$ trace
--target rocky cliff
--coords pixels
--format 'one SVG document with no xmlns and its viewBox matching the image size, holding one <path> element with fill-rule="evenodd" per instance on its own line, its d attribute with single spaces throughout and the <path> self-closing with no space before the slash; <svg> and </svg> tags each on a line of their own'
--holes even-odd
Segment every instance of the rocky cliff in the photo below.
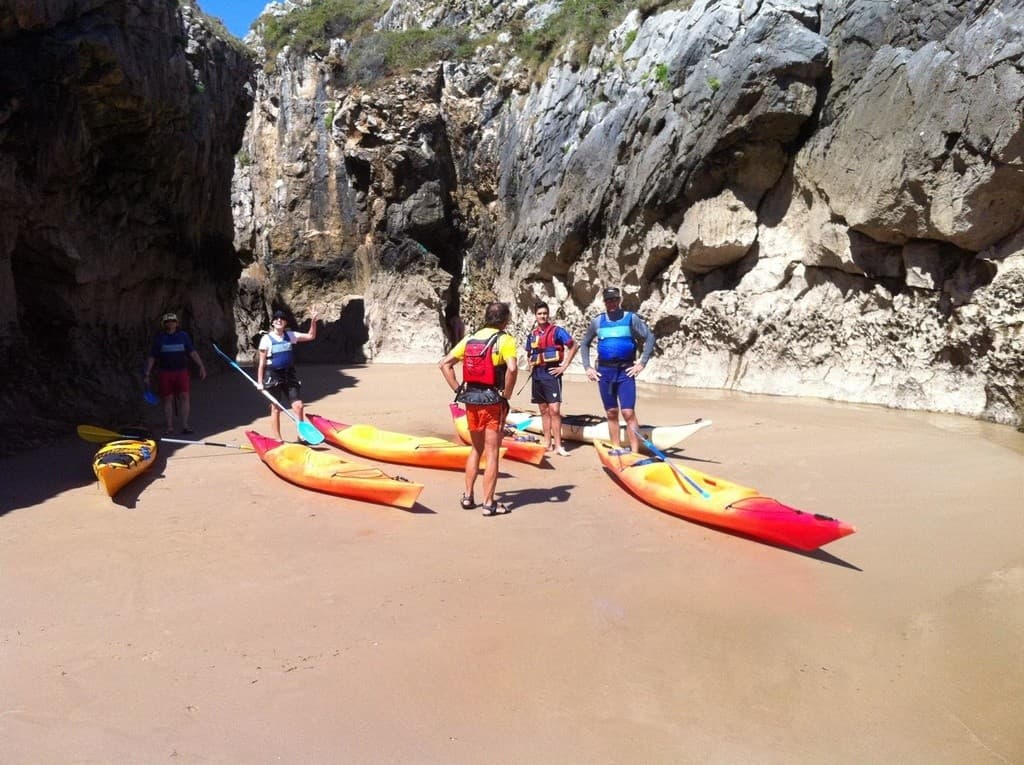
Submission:
<svg viewBox="0 0 1024 765">
<path fill-rule="evenodd" d="M 236 245 L 249 261 L 238 318 L 242 345 L 257 333 L 270 305 L 285 304 L 299 314 L 318 303 L 329 317 L 324 355 L 337 359 L 434 360 L 444 351 L 448 322 L 459 311 L 471 327 L 490 297 L 512 301 L 522 328 L 536 297 L 554 301 L 559 319 L 578 333 L 599 306 L 600 287 L 616 283 L 658 333 L 658 352 L 643 379 L 683 386 L 709 386 L 955 412 L 1007 423 L 1022 422 L 1024 350 L 1024 65 L 1024 11 L 1018 3 L 803 0 L 705 0 L 629 16 L 595 47 L 568 44 L 545 69 L 530 69 L 513 56 L 509 29 L 537 27 L 558 7 L 552 4 L 395 0 L 379 22 L 380 29 L 454 26 L 475 33 L 482 44 L 471 61 L 445 61 L 373 87 L 351 86 L 344 75 L 354 64 L 349 40 L 333 40 L 326 56 L 295 56 L 285 49 L 261 75 L 234 191 Z"/>
<path fill-rule="evenodd" d="M 230 186 L 234 163 L 252 96 L 245 90 L 254 64 L 238 43 L 227 44 L 192 7 L 162 0 L 109 0 L 94 2 L 13 0 L 0 6 L 0 367 L 0 444 L 8 445 L 67 430 L 67 422 L 135 422 L 141 398 L 141 371 L 161 313 L 174 310 L 201 345 L 212 338 L 233 341 L 231 313 L 240 268 L 233 247 Z"/>
</svg>

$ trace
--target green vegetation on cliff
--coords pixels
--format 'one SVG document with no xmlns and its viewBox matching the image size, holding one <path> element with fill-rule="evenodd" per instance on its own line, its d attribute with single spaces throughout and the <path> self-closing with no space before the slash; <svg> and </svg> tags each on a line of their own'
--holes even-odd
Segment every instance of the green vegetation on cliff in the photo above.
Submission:
<svg viewBox="0 0 1024 765">
<path fill-rule="evenodd" d="M 345 73 L 346 81 L 368 84 L 386 76 L 399 74 L 440 61 L 470 57 L 475 47 L 464 29 L 455 28 L 416 29 L 399 31 L 380 31 L 374 29 L 374 24 L 390 4 L 376 0 L 324 0 L 309 6 L 297 7 L 282 16 L 262 16 L 264 42 L 269 67 L 280 51 L 287 45 L 298 55 L 326 55 L 331 39 L 344 39 L 350 47 Z"/>
<path fill-rule="evenodd" d="M 388 3 L 380 0 L 322 0 L 308 6 L 298 7 L 281 16 L 267 15 L 261 17 L 263 41 L 267 51 L 267 59 L 271 61 L 284 46 L 290 46 L 297 54 L 326 54 L 330 39 L 343 38 L 350 42 L 373 33 L 373 24 L 388 7 Z"/>
<path fill-rule="evenodd" d="M 397 75 L 444 60 L 457 60 L 471 57 L 476 47 L 489 41 L 471 38 L 467 27 L 442 27 L 396 31 L 378 31 L 373 26 L 390 5 L 386 0 L 321 0 L 310 5 L 297 7 L 282 15 L 261 17 L 263 43 L 267 53 L 267 67 L 271 68 L 278 53 L 287 45 L 298 55 L 326 56 L 332 39 L 344 39 L 350 48 L 344 77 L 349 82 L 367 85 L 383 77 Z M 645 17 L 663 9 L 690 7 L 692 0 L 565 0 L 540 27 L 514 35 L 516 51 L 532 68 L 541 68 L 571 43 L 575 43 L 575 57 L 580 63 L 594 44 L 602 42 L 610 30 L 622 22 L 630 11 L 637 10 Z"/>
<path fill-rule="evenodd" d="M 518 39 L 518 53 L 525 61 L 536 67 L 544 65 L 571 43 L 576 43 L 574 59 L 581 64 L 593 45 L 603 42 L 611 30 L 620 24 L 631 11 L 637 10 L 643 18 L 670 8 L 688 8 L 693 0 L 605 0 L 564 0 L 557 11 L 547 18 L 539 28 L 524 32 Z M 634 31 L 629 38 L 625 48 L 632 44 L 636 36 Z"/>
</svg>

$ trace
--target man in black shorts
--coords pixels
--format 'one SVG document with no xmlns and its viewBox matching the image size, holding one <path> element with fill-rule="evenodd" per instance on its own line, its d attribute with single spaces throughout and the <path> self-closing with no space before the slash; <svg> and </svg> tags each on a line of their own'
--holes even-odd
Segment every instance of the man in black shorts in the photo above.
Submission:
<svg viewBox="0 0 1024 765">
<path fill-rule="evenodd" d="M 579 346 L 565 329 L 550 322 L 550 312 L 547 303 L 539 302 L 534 305 L 536 324 L 527 337 L 526 347 L 532 374 L 532 402 L 538 404 L 541 413 L 544 442 L 548 451 L 563 456 L 570 456 L 561 443 L 561 428 L 562 375 L 578 351 Z"/>
</svg>

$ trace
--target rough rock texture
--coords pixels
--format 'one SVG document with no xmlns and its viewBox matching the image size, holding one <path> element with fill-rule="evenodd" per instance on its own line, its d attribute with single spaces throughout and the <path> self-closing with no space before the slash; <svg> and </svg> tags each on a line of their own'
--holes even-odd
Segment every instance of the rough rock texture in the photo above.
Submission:
<svg viewBox="0 0 1024 765">
<path fill-rule="evenodd" d="M 179 312 L 183 326 L 205 345 L 211 337 L 230 342 L 234 337 L 229 315 L 239 269 L 233 247 L 229 181 L 249 102 L 244 87 L 252 67 L 251 59 L 212 34 L 191 7 L 149 0 L 92 2 L 12 0 L 0 8 L 0 364 L 7 370 L 0 380 L 0 443 L 6 445 L 67 428 L 67 421 L 133 421 L 141 399 L 141 374 L 150 339 L 164 310 Z"/>
<path fill-rule="evenodd" d="M 368 92 L 345 92 L 331 85 L 345 65 L 344 43 L 327 60 L 279 60 L 279 74 L 261 82 L 246 145 L 260 146 L 259 183 L 243 178 L 235 202 L 255 214 L 237 217 L 237 238 L 268 275 L 266 306 L 280 295 L 295 309 L 352 292 L 367 315 L 366 356 L 427 361 L 444 350 L 446 320 L 461 310 L 471 328 L 487 298 L 511 300 L 523 327 L 536 297 L 554 301 L 561 321 L 579 333 L 598 308 L 601 286 L 616 283 L 656 330 L 659 350 L 644 379 L 675 384 L 824 397 L 975 415 L 1005 423 L 1021 423 L 1024 358 L 1024 211 L 1022 9 L 1018 2 L 704 1 L 642 17 L 636 11 L 578 66 L 579 52 L 568 49 L 534 82 L 496 39 L 470 62 L 448 63 Z M 554 4 L 394 0 L 380 24 L 389 29 L 462 25 L 480 34 L 548 15 Z M 330 288 L 274 278 L 274 269 L 313 256 L 313 273 L 340 259 L 351 264 Z M 330 246 L 310 256 L 320 241 L 304 228 L 330 229 Z M 290 115 L 288 130 L 265 123 L 273 113 Z M 333 222 L 323 225 L 305 211 L 315 206 Z"/>
<path fill-rule="evenodd" d="M 460 310 L 471 327 L 487 298 L 511 300 L 524 327 L 534 298 L 556 302 L 560 320 L 578 332 L 600 307 L 600 287 L 614 282 L 657 330 L 659 350 L 644 379 L 685 386 L 710 386 L 957 412 L 1009 423 L 1022 422 L 1024 351 L 1024 161 L 1022 155 L 1024 12 L 1019 3 L 802 0 L 706 0 L 643 17 L 634 12 L 578 65 L 579 51 L 568 49 L 535 81 L 494 36 L 470 63 L 446 63 L 364 93 L 333 86 L 346 61 L 343 41 L 323 61 L 279 59 L 276 75 L 262 81 L 246 142 L 264 157 L 236 189 L 236 205 L 256 212 L 236 219 L 236 237 L 268 275 L 265 303 L 284 296 L 293 309 L 359 294 L 366 317 L 365 355 L 374 358 L 428 360 L 444 351 L 446 320 Z M 475 2 L 394 1 L 381 23 L 390 29 L 459 24 L 480 33 L 546 16 L 552 4 Z M 275 268 L 304 260 L 352 263 L 329 289 L 288 271 L 290 283 L 274 276 Z M 287 127 L 270 125 L 272 114 L 288 115 Z"/>
</svg>

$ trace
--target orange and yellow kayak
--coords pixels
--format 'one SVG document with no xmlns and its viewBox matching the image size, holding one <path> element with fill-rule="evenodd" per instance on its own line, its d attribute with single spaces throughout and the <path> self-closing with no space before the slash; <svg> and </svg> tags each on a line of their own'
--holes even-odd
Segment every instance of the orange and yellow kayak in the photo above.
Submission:
<svg viewBox="0 0 1024 765">
<path fill-rule="evenodd" d="M 92 462 L 94 472 L 100 484 L 111 498 L 128 483 L 149 468 L 157 456 L 157 445 L 155 441 L 144 439 L 118 440 L 106 444 L 97 451 Z"/>
<path fill-rule="evenodd" d="M 423 485 L 388 475 L 376 467 L 343 459 L 334 453 L 317 451 L 301 444 L 286 443 L 261 435 L 254 431 L 247 431 L 246 435 L 263 462 L 280 477 L 302 487 L 340 496 L 404 508 L 412 508 L 423 489 Z"/>
<path fill-rule="evenodd" d="M 611 454 L 612 448 L 608 442 L 595 441 L 594 446 L 604 467 L 628 490 L 638 498 L 658 509 L 686 519 L 736 532 L 763 541 L 802 550 L 813 550 L 855 532 L 855 527 L 837 519 L 796 509 L 759 494 L 757 490 L 727 481 L 688 467 L 683 470 L 666 461 L 635 453 Z"/>
<path fill-rule="evenodd" d="M 346 450 L 362 456 L 383 461 L 422 467 L 463 470 L 471 450 L 469 446 L 436 437 L 422 437 L 384 430 L 368 424 L 347 425 L 316 415 L 307 415 L 307 419 L 324 435 L 327 441 Z M 503 448 L 501 457 L 507 452 Z"/>
<path fill-rule="evenodd" d="M 525 433 L 518 433 L 514 435 L 505 435 L 502 440 L 501 445 L 507 449 L 506 456 L 511 459 L 538 465 L 545 459 L 546 453 L 545 447 L 537 436 Z M 449 406 L 457 434 L 461 441 L 467 444 L 471 443 L 469 429 L 465 409 L 454 403 Z"/>
</svg>

